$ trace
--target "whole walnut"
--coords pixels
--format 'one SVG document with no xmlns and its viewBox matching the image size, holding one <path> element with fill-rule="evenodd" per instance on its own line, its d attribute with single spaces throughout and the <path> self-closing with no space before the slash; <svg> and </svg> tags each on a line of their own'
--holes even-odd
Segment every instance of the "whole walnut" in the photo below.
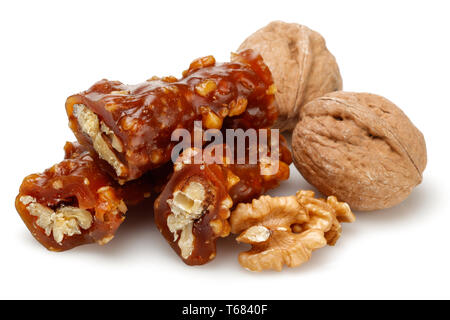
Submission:
<svg viewBox="0 0 450 320">
<path fill-rule="evenodd" d="M 321 35 L 305 26 L 294 23 L 287 23 L 280 21 L 274 21 L 248 37 L 240 46 L 238 50 L 253 49 L 259 52 L 272 73 L 277 90 L 275 97 L 280 117 L 273 127 L 283 130 L 292 130 L 297 122 L 300 108 L 308 102 L 327 93 L 338 90 L 342 90 L 342 81 L 338 66 L 334 57 L 327 49 L 325 41 Z"/>
<path fill-rule="evenodd" d="M 305 179 L 326 195 L 335 195 L 342 201 L 347 202 L 353 210 L 367 211 L 391 207 L 403 201 L 422 180 L 422 174 L 426 166 L 427 158 L 425 141 L 422 134 L 399 108 L 383 97 L 367 93 L 354 93 L 341 91 L 327 94 L 310 102 L 302 108 L 299 122 L 293 133 L 292 143 L 294 163 Z"/>
</svg>

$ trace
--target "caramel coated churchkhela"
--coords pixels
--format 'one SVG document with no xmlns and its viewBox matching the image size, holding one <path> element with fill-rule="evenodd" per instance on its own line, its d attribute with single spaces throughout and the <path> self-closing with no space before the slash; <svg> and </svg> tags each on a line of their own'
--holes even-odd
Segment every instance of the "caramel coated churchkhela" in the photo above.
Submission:
<svg viewBox="0 0 450 320">
<path fill-rule="evenodd" d="M 42 173 L 29 175 L 24 179 L 16 200 L 16 208 L 25 223 L 35 238 L 48 249 L 54 251 L 64 251 L 80 245 L 96 242 L 100 244 L 106 244 L 113 238 L 117 229 L 124 220 L 127 207 L 139 204 L 148 198 L 153 199 L 161 192 L 173 169 L 168 164 L 147 173 L 139 179 L 120 185 L 101 168 L 97 155 L 77 143 L 66 142 L 65 148 L 65 159 Z"/>
<path fill-rule="evenodd" d="M 95 161 L 95 157 L 80 145 L 68 142 L 65 146 L 66 159 L 41 173 L 29 175 L 24 179 L 16 200 L 16 208 L 29 230 L 36 239 L 49 250 L 56 251 L 64 251 L 83 244 L 92 243 L 106 244 L 113 238 L 116 231 L 124 219 L 127 208 L 120 195 L 120 191 L 115 181 L 100 170 Z"/>
<path fill-rule="evenodd" d="M 171 142 L 171 133 L 178 128 L 193 130 L 195 121 L 201 120 L 205 129 L 238 128 L 268 128 L 273 124 L 277 116 L 277 111 L 273 104 L 275 89 L 270 71 L 259 55 L 248 49 L 232 56 L 232 63 L 216 63 L 214 57 L 209 56 L 195 60 L 183 74 L 182 78 L 167 77 L 160 79 L 154 78 L 137 85 L 125 85 L 117 81 L 100 80 L 87 91 L 72 96 L 67 99 L 66 108 L 71 128 L 80 143 L 91 148 L 106 162 L 115 176 L 121 183 L 139 178 L 143 174 L 168 162 L 171 158 L 171 152 L 176 142 Z"/>
<path fill-rule="evenodd" d="M 280 155 L 272 165 L 276 165 L 276 171 L 272 172 L 266 171 L 267 162 L 260 159 L 254 164 L 248 162 L 250 152 L 258 152 L 258 148 L 248 148 L 245 156 L 247 161 L 236 161 L 232 164 L 225 156 L 222 164 L 214 163 L 208 159 L 209 153 L 204 153 L 202 163 L 195 163 L 193 160 L 200 151 L 193 148 L 185 150 L 177 160 L 174 166 L 174 174 L 155 203 L 154 210 L 156 225 L 168 242 L 185 263 L 191 265 L 200 265 L 208 262 L 216 256 L 216 238 L 229 236 L 230 226 L 228 220 L 231 208 L 241 202 L 246 202 L 262 194 L 269 189 L 277 187 L 281 181 L 288 179 L 289 175 L 289 165 L 292 161 L 290 153 L 285 144 L 284 138 L 281 136 Z M 222 147 L 226 150 L 226 144 Z"/>
</svg>

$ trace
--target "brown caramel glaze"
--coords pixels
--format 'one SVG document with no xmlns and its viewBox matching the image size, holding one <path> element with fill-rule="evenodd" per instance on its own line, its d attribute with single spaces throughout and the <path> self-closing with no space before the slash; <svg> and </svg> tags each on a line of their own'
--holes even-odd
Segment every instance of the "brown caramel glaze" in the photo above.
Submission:
<svg viewBox="0 0 450 320">
<path fill-rule="evenodd" d="M 265 177 L 261 176 L 259 166 L 257 165 L 244 164 L 240 165 L 230 165 L 227 169 L 240 178 L 239 182 L 231 188 L 228 192 L 233 201 L 233 207 L 240 203 L 249 202 L 263 194 L 267 191 L 275 188 L 279 186 L 280 182 L 289 179 L 289 167 L 285 162 L 280 162 L 280 167 L 276 175 Z"/>
<path fill-rule="evenodd" d="M 274 94 L 267 94 L 271 86 L 274 88 L 272 75 L 269 68 L 264 62 L 261 56 L 252 50 L 246 50 L 232 55 L 232 62 L 239 63 L 250 67 L 254 73 L 258 76 L 260 80 L 256 81 L 255 77 L 242 77 L 239 82 L 244 88 L 239 89 L 247 93 L 248 105 L 245 112 L 238 116 L 224 118 L 223 128 L 237 129 L 238 128 L 246 129 L 251 128 L 257 129 L 262 128 L 271 128 L 278 116 L 278 112 L 275 105 Z"/>
<path fill-rule="evenodd" d="M 126 208 L 116 190 L 117 186 L 114 180 L 100 170 L 91 154 L 77 143 L 67 143 L 64 148 L 66 155 L 64 160 L 41 173 L 29 175 L 24 179 L 16 200 L 16 208 L 22 219 L 34 237 L 49 250 L 56 251 L 64 251 L 83 244 L 105 241 L 113 236 L 119 226 L 124 220 L 124 212 Z M 81 233 L 70 236 L 65 235 L 61 243 L 57 243 L 54 239 L 53 234 L 46 235 L 43 229 L 36 224 L 38 217 L 31 215 L 25 204 L 20 201 L 22 196 L 30 196 L 35 199 L 37 203 L 54 210 L 62 206 L 71 206 L 89 211 L 93 217 L 93 222 L 90 228 L 86 230 L 80 228 Z M 106 192 L 99 193 L 98 190 L 105 187 L 109 187 Z"/>
<path fill-rule="evenodd" d="M 289 166 L 292 162 L 292 157 L 286 141 L 284 137 L 280 135 L 279 145 L 278 143 L 279 151 L 278 171 L 273 175 L 262 176 L 260 168 L 260 163 L 254 164 L 250 164 L 248 160 L 250 157 L 250 152 L 256 152 L 257 149 L 248 147 L 245 155 L 246 157 L 244 164 L 228 164 L 227 166 L 223 166 L 223 171 L 229 171 L 233 174 L 239 177 L 239 182 L 230 188 L 228 192 L 233 201 L 233 207 L 242 202 L 249 202 L 263 194 L 269 190 L 278 187 L 281 182 L 288 179 L 290 174 Z M 270 149 L 268 152 L 268 156 L 272 155 Z"/>
<path fill-rule="evenodd" d="M 117 81 L 100 80 L 88 90 L 70 97 L 66 100 L 66 109 L 69 119 L 69 124 L 81 144 L 92 147 L 92 140 L 80 130 L 78 122 L 74 115 L 74 105 L 81 104 L 90 109 L 116 135 L 123 145 L 122 152 L 113 150 L 119 160 L 126 168 L 118 179 L 122 181 L 128 181 L 136 179 L 148 171 L 169 162 L 172 148 L 178 142 L 171 142 L 171 133 L 179 127 L 192 131 L 196 120 L 203 120 L 205 130 L 205 118 L 210 110 L 220 121 L 214 127 L 219 128 L 223 125 L 229 128 L 268 128 L 273 124 L 277 116 L 274 100 L 273 83 L 271 73 L 259 55 L 249 49 L 233 56 L 234 63 L 216 63 L 212 56 L 201 58 L 194 61 L 179 80 L 173 77 L 158 79 L 152 79 L 137 85 L 125 85 Z M 228 116 L 232 105 L 241 98 L 247 99 L 246 109 L 238 115 Z M 208 80 L 214 81 L 216 87 L 205 95 L 199 93 L 196 87 Z"/>
<path fill-rule="evenodd" d="M 289 165 L 292 161 L 291 155 L 284 138 L 280 135 L 279 150 L 278 171 L 272 175 L 262 175 L 259 164 L 249 164 L 250 152 L 256 152 L 257 148 L 249 148 L 245 154 L 246 160 L 244 164 L 206 164 L 213 162 L 203 157 L 204 163 L 194 165 L 193 158 L 183 159 L 183 153 L 175 165 L 176 169 L 173 175 L 160 195 L 155 202 L 154 209 L 155 221 L 158 228 L 167 241 L 187 265 L 198 265 L 206 263 L 213 259 L 216 253 L 216 241 L 219 236 L 213 232 L 209 222 L 220 217 L 224 228 L 223 236 L 227 236 L 229 208 L 225 211 L 221 202 L 228 197 L 232 199 L 233 207 L 242 202 L 247 202 L 259 196 L 268 190 L 277 187 L 280 182 L 289 178 Z M 209 202 L 204 214 L 194 222 L 193 232 L 195 240 L 193 254 L 185 260 L 181 255 L 178 243 L 179 237 L 176 242 L 167 225 L 167 220 L 172 211 L 167 201 L 173 198 L 174 192 L 181 189 L 192 181 L 200 181 L 213 196 L 208 197 Z M 237 177 L 238 182 L 230 183 L 230 177 Z M 223 154 L 226 155 L 226 145 L 222 145 Z M 205 154 L 213 156 L 212 152 Z"/>
<path fill-rule="evenodd" d="M 223 183 L 224 179 L 222 171 L 218 165 L 209 165 L 205 167 L 201 165 L 196 165 L 192 164 L 174 172 L 172 177 L 160 195 L 155 202 L 154 209 L 155 222 L 158 228 L 167 241 L 184 262 L 189 265 L 201 265 L 206 263 L 215 257 L 216 249 L 216 239 L 222 235 L 215 234 L 210 225 L 210 221 L 219 219 L 227 228 L 226 236 L 229 232 L 229 226 L 227 220 L 229 216 L 229 211 L 220 205 L 228 196 L 225 187 Z M 174 242 L 174 236 L 168 227 L 167 222 L 168 216 L 172 213 L 167 201 L 173 198 L 173 193 L 178 190 L 182 190 L 184 186 L 194 181 L 200 183 L 204 186 L 207 191 L 206 201 L 204 201 L 206 209 L 201 217 L 194 221 L 192 232 L 194 236 L 194 248 L 190 256 L 186 260 L 181 255 L 181 250 L 178 244 L 180 237 L 181 231 L 178 232 L 178 239 Z"/>
</svg>

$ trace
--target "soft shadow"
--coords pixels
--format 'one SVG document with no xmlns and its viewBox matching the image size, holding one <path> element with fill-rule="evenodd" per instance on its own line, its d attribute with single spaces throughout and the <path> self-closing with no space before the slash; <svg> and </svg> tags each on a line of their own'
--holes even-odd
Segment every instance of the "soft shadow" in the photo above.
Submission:
<svg viewBox="0 0 450 320">
<path fill-rule="evenodd" d="M 228 272 L 238 272 L 242 275 L 250 276 L 251 277 L 255 276 L 259 278 L 262 276 L 270 276 L 277 275 L 281 276 L 285 274 L 287 275 L 293 272 L 300 273 L 317 272 L 317 268 L 325 268 L 330 262 L 329 253 L 327 256 L 327 247 L 319 250 L 313 253 L 312 259 L 301 266 L 296 268 L 283 267 L 282 272 L 271 270 L 267 270 L 260 272 L 252 272 L 245 269 L 239 264 L 238 257 L 239 253 L 250 249 L 250 245 L 246 244 L 240 244 L 235 240 L 235 236 L 232 235 L 224 239 L 220 239 L 217 243 L 217 257 L 210 263 L 206 265 L 210 270 Z"/>
<path fill-rule="evenodd" d="M 141 247 L 144 244 L 140 241 L 145 241 L 149 246 L 153 245 L 155 234 L 159 232 L 154 224 L 153 211 L 153 200 L 148 200 L 137 206 L 129 207 L 127 212 L 125 221 L 121 225 L 117 231 L 114 238 L 107 244 L 103 246 L 96 244 L 83 245 L 70 250 L 76 252 L 84 254 L 91 254 L 114 257 L 120 256 L 137 246 Z"/>
<path fill-rule="evenodd" d="M 245 244 L 241 244 L 236 241 L 235 235 L 231 234 L 226 238 L 222 238 L 218 239 L 217 244 L 217 255 L 215 259 L 211 262 L 211 266 L 217 269 L 230 270 L 230 268 L 237 270 L 242 269 L 238 261 L 238 256 L 240 252 L 248 250 L 250 246 Z"/>
<path fill-rule="evenodd" d="M 368 224 L 377 226 L 373 229 L 396 225 L 407 226 L 408 223 L 417 219 L 428 219 L 433 215 L 441 214 L 438 210 L 434 210 L 435 204 L 439 203 L 438 194 L 438 187 L 430 181 L 426 182 L 413 191 L 411 195 L 402 203 L 392 208 L 373 212 L 355 212 L 357 218 L 355 224 L 343 224 L 343 233 L 335 247 L 326 247 L 313 252 L 311 260 L 297 268 L 284 268 L 281 274 L 275 271 L 266 271 L 259 273 L 249 272 L 240 266 L 238 260 L 239 253 L 248 250 L 251 246 L 237 243 L 233 234 L 228 237 L 217 241 L 217 255 L 215 259 L 206 265 L 194 267 L 195 270 L 213 272 L 238 272 L 243 275 L 254 276 L 290 275 L 294 272 L 299 275 L 329 268 L 334 262 L 340 250 L 350 250 L 351 243 L 363 235 L 361 229 L 357 224 Z M 129 208 L 126 219 L 119 229 L 114 240 L 102 247 L 95 244 L 77 247 L 69 251 L 81 254 L 90 254 L 112 259 L 123 258 L 130 250 L 135 249 L 142 251 L 142 257 L 159 255 L 166 251 L 168 255 L 159 259 L 168 259 L 174 263 L 182 263 L 170 247 L 161 236 L 154 223 L 153 214 L 153 200 L 135 207 Z M 287 181 L 288 185 L 277 193 L 284 193 L 294 189 L 294 185 L 305 184 L 306 189 L 313 189 L 302 179 L 296 178 L 293 182 Z M 185 269 L 195 271 L 190 266 Z M 148 251 L 144 248 L 153 248 Z M 431 211 L 424 213 L 425 209 Z M 316 196 L 322 196 L 318 192 Z"/>
<path fill-rule="evenodd" d="M 238 253 L 248 250 L 251 246 L 237 243 L 233 235 L 225 239 L 219 239 L 217 247 L 217 257 L 209 266 L 216 269 L 221 269 L 230 271 L 230 267 L 234 269 L 233 271 L 241 270 L 241 272 L 251 277 L 255 275 L 258 277 L 278 275 L 283 276 L 288 276 L 294 273 L 300 275 L 327 269 L 333 265 L 334 261 L 339 255 L 339 250 L 351 250 L 351 243 L 362 236 L 361 228 L 358 227 L 358 223 L 375 225 L 375 229 L 384 226 L 390 226 L 400 224 L 403 226 L 415 219 L 429 219 L 430 213 L 423 213 L 426 209 L 433 208 L 433 203 L 438 203 L 437 194 L 438 189 L 430 180 L 427 183 L 417 187 L 405 201 L 394 207 L 383 210 L 368 212 L 355 212 L 356 220 L 353 224 L 343 224 L 343 232 L 335 247 L 327 246 L 318 250 L 314 251 L 310 260 L 299 267 L 295 268 L 284 267 L 281 274 L 276 271 L 269 270 L 258 273 L 245 270 L 239 265 L 238 258 Z M 316 193 L 317 196 L 323 196 L 319 193 Z M 314 189 L 310 187 L 307 189 Z"/>
<path fill-rule="evenodd" d="M 283 137 L 285 138 L 288 145 L 291 150 L 292 140 L 292 132 L 288 131 L 282 133 Z"/>
<path fill-rule="evenodd" d="M 430 181 L 427 182 L 414 189 L 407 199 L 401 203 L 391 208 L 382 210 L 367 212 L 355 212 L 357 219 L 356 224 L 358 221 L 362 221 L 377 225 L 387 225 L 398 224 L 400 223 L 405 226 L 405 224 L 413 219 L 419 218 L 420 219 L 425 218 L 429 219 L 430 215 L 438 213 L 434 208 L 434 204 L 440 201 L 437 195 L 438 188 Z M 428 211 L 425 214 L 424 211 Z"/>
</svg>

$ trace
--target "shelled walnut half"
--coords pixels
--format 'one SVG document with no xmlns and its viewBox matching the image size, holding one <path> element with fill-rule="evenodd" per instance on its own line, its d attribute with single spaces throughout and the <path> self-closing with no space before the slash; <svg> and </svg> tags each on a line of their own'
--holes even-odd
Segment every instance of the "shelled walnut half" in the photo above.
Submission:
<svg viewBox="0 0 450 320">
<path fill-rule="evenodd" d="M 334 245 L 341 235 L 341 222 L 353 222 L 355 217 L 346 203 L 339 202 L 335 197 L 331 196 L 326 199 L 315 199 L 313 191 L 299 191 L 295 196 L 279 197 L 262 196 L 248 204 L 239 204 L 231 215 L 230 221 L 232 233 L 239 234 L 237 241 L 253 245 L 250 250 L 239 255 L 239 262 L 245 268 L 251 271 L 260 271 L 270 269 L 281 271 L 284 264 L 290 267 L 299 266 L 310 259 L 312 252 L 327 245 Z"/>
</svg>

